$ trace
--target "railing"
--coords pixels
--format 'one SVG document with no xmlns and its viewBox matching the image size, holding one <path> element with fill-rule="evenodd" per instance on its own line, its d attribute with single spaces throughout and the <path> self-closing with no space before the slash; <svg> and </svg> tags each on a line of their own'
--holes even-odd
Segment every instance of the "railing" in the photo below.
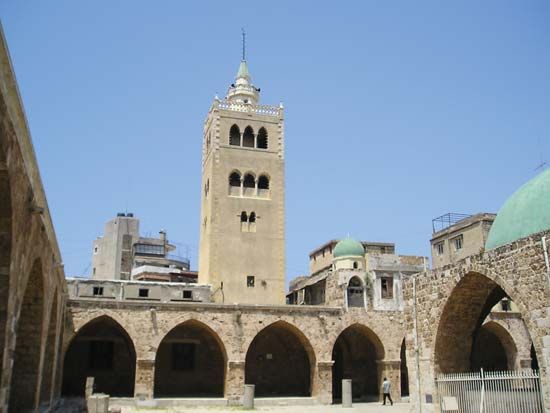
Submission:
<svg viewBox="0 0 550 413">
<path fill-rule="evenodd" d="M 439 396 L 441 413 L 542 413 L 544 412 L 539 372 L 533 370 L 501 371 L 485 372 L 481 370 L 481 372 L 449 374 L 440 376 L 436 379 L 436 383 Z"/>
<path fill-rule="evenodd" d="M 274 106 L 266 105 L 257 105 L 240 103 L 224 101 L 217 101 L 217 105 L 219 109 L 230 110 L 234 111 L 243 112 L 253 113 L 270 116 L 279 116 L 283 108 Z"/>
</svg>

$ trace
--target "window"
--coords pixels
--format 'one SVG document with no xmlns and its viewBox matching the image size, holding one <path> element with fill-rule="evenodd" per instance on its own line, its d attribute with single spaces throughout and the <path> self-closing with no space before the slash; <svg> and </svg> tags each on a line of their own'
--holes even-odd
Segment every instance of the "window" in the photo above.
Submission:
<svg viewBox="0 0 550 413">
<path fill-rule="evenodd" d="M 247 276 L 247 287 L 254 287 L 255 285 L 255 278 L 256 277 L 248 275 L 250 276 Z"/>
<path fill-rule="evenodd" d="M 269 179 L 268 177 L 264 175 L 260 175 L 260 176 L 258 180 L 258 188 L 264 190 L 268 190 L 269 188 Z"/>
<path fill-rule="evenodd" d="M 206 152 L 208 153 L 210 148 L 211 140 L 211 134 L 210 131 L 206 140 Z"/>
<path fill-rule="evenodd" d="M 502 311 L 508 312 L 512 310 L 511 309 L 510 300 L 506 298 L 505 298 L 501 301 L 501 305 Z"/>
<path fill-rule="evenodd" d="M 98 252 L 98 248 L 96 245 L 94 248 L 94 254 L 97 254 Z"/>
<path fill-rule="evenodd" d="M 93 295 L 96 296 L 103 296 L 103 287 L 95 286 L 93 288 Z"/>
<path fill-rule="evenodd" d="M 238 126 L 234 124 L 230 129 L 230 131 L 229 144 L 233 146 L 240 146 L 241 134 Z"/>
<path fill-rule="evenodd" d="M 439 256 L 443 255 L 444 251 L 444 243 L 442 242 L 440 242 L 436 244 L 435 247 L 438 257 Z"/>
<path fill-rule="evenodd" d="M 246 174 L 243 181 L 243 187 L 246 188 L 254 188 L 255 186 L 255 181 L 254 176 L 250 174 Z"/>
<path fill-rule="evenodd" d="M 249 218 L 248 222 L 249 224 L 248 232 L 256 232 L 256 216 L 255 212 L 251 212 Z"/>
<path fill-rule="evenodd" d="M 393 298 L 393 278 L 391 277 L 382 277 L 381 280 L 381 298 L 385 299 L 389 299 Z"/>
<path fill-rule="evenodd" d="M 251 212 L 250 216 L 248 221 L 250 222 L 248 223 L 255 223 L 256 221 L 256 216 L 255 212 Z"/>
<path fill-rule="evenodd" d="M 172 370 L 189 371 L 193 371 L 195 368 L 196 343 L 172 343 Z"/>
<path fill-rule="evenodd" d="M 96 269 L 94 266 L 93 271 L 93 275 L 97 274 L 96 273 Z"/>
<path fill-rule="evenodd" d="M 457 237 L 456 237 L 452 240 L 454 247 L 455 251 L 460 251 L 458 250 L 462 249 L 463 243 L 463 236 L 461 235 Z"/>
<path fill-rule="evenodd" d="M 347 295 L 348 307 L 364 307 L 363 292 L 363 286 L 361 280 L 357 277 L 352 277 L 348 284 L 347 291 Z"/>
<path fill-rule="evenodd" d="M 149 296 L 149 289 L 144 289 L 140 288 L 138 292 L 139 297 L 144 298 L 150 297 Z"/>
<path fill-rule="evenodd" d="M 136 244 L 135 247 L 135 254 L 156 255 L 160 255 L 164 256 L 164 245 L 144 244 Z"/>
<path fill-rule="evenodd" d="M 207 197 L 209 192 L 209 179 L 207 179 L 207 183 L 206 181 L 204 188 L 204 193 L 205 197 Z"/>
<path fill-rule="evenodd" d="M 245 129 L 243 136 L 243 141 L 242 146 L 245 147 L 249 147 L 254 148 L 254 133 L 253 129 L 249 126 L 248 125 Z"/>
<path fill-rule="evenodd" d="M 191 300 L 193 298 L 192 291 L 193 290 L 183 290 L 183 299 L 187 299 Z"/>
<path fill-rule="evenodd" d="M 358 262 L 354 261 L 353 264 L 353 269 L 358 269 Z"/>
<path fill-rule="evenodd" d="M 112 369 L 113 363 L 113 353 L 114 343 L 111 341 L 103 341 L 95 340 L 90 342 L 90 347 L 88 364 L 90 369 L 99 370 L 108 370 Z"/>
<path fill-rule="evenodd" d="M 259 130 L 257 138 L 257 148 L 262 149 L 267 149 L 268 147 L 268 137 L 266 129 L 263 127 Z"/>
</svg>

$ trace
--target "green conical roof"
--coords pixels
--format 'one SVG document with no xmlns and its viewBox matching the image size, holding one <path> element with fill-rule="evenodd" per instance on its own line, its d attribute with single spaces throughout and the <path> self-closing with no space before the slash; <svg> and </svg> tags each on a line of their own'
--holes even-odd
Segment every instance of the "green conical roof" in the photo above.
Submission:
<svg viewBox="0 0 550 413">
<path fill-rule="evenodd" d="M 333 251 L 334 258 L 346 256 L 358 256 L 363 257 L 365 253 L 363 245 L 359 242 L 349 237 L 340 240 L 336 245 Z"/>
<path fill-rule="evenodd" d="M 498 213 L 490 231 L 485 247 L 488 250 L 507 244 L 535 233 L 550 229 L 550 169 L 547 169 L 538 175 L 519 188 L 504 204 Z"/>
<path fill-rule="evenodd" d="M 248 69 L 247 63 L 246 60 L 242 60 L 240 63 L 237 75 L 236 79 L 237 78 L 243 78 L 250 79 L 250 75 Z"/>
</svg>

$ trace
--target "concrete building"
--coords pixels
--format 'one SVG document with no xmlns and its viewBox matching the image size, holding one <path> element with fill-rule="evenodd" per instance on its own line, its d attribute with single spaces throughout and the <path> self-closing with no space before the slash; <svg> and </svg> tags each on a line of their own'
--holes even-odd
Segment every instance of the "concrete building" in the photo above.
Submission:
<svg viewBox="0 0 550 413">
<path fill-rule="evenodd" d="M 133 213 L 118 213 L 116 217 L 105 224 L 104 235 L 93 241 L 92 264 L 92 278 L 96 280 L 128 280 L 132 279 L 148 281 L 197 282 L 197 273 L 190 270 L 190 263 L 188 258 L 171 254 L 177 248 L 167 240 L 166 231 L 159 231 L 159 238 L 141 237 L 139 231 L 139 219 L 135 217 Z"/>
<path fill-rule="evenodd" d="M 432 261 L 433 268 L 439 268 L 457 262 L 466 257 L 483 251 L 492 224 L 497 214 L 487 213 L 480 213 L 473 215 L 469 215 L 452 213 L 448 213 L 432 220 L 432 224 L 433 232 L 431 241 Z"/>
<path fill-rule="evenodd" d="M 284 114 L 282 106 L 259 105 L 260 89 L 252 85 L 247 62 L 242 60 L 235 81 L 229 88 L 225 100 L 215 99 L 208 113 L 204 126 L 202 162 L 202 183 L 199 270 L 199 282 L 213 285 L 213 300 L 222 303 L 251 303 L 284 304 L 285 291 L 284 210 Z"/>
</svg>

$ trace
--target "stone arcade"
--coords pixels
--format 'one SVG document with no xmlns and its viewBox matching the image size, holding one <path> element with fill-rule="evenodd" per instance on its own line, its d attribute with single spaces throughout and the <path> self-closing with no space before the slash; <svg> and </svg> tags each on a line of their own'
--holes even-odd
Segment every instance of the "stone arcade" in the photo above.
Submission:
<svg viewBox="0 0 550 413">
<path fill-rule="evenodd" d="M 468 371 L 472 366 L 474 344 L 483 325 L 490 323 L 512 367 L 529 367 L 535 358 L 540 368 L 546 410 L 550 412 L 550 290 L 543 238 L 550 235 L 550 169 L 541 173 L 510 198 L 494 222 L 485 245 L 470 254 L 431 271 L 422 257 L 396 256 L 394 246 L 346 239 L 324 245 L 314 260 L 327 258 L 317 271 L 295 283 L 288 299 L 299 305 L 284 305 L 284 155 L 283 108 L 259 104 L 259 90 L 252 85 L 246 62 L 241 62 L 237 78 L 224 100 L 216 99 L 209 112 L 204 135 L 199 284 L 149 282 L 132 280 L 65 280 L 59 251 L 26 120 L 4 38 L 0 38 L 0 253 L 2 360 L 0 407 L 2 412 L 25 412 L 53 408 L 63 395 L 83 395 L 85 377 L 95 376 L 96 389 L 129 402 L 160 402 L 169 398 L 212 397 L 223 403 L 239 403 L 245 382 L 255 384 L 257 397 L 305 397 L 312 403 L 331 403 L 340 397 L 340 378 L 352 378 L 354 398 L 361 400 L 378 400 L 382 376 L 392 379 L 395 400 L 410 391 L 411 409 L 422 406 L 423 411 L 440 411 L 434 379 L 441 373 Z M 520 318 L 530 337 L 521 344 L 517 331 L 501 332 L 514 323 L 501 321 L 495 309 L 504 299 L 512 301 Z M 248 261 L 238 252 L 255 245 L 264 251 L 257 261 Z M 157 289 L 150 296 L 139 291 Z M 223 254 L 223 246 L 230 248 L 232 254 Z M 531 340 L 534 352 L 526 354 Z"/>
</svg>

